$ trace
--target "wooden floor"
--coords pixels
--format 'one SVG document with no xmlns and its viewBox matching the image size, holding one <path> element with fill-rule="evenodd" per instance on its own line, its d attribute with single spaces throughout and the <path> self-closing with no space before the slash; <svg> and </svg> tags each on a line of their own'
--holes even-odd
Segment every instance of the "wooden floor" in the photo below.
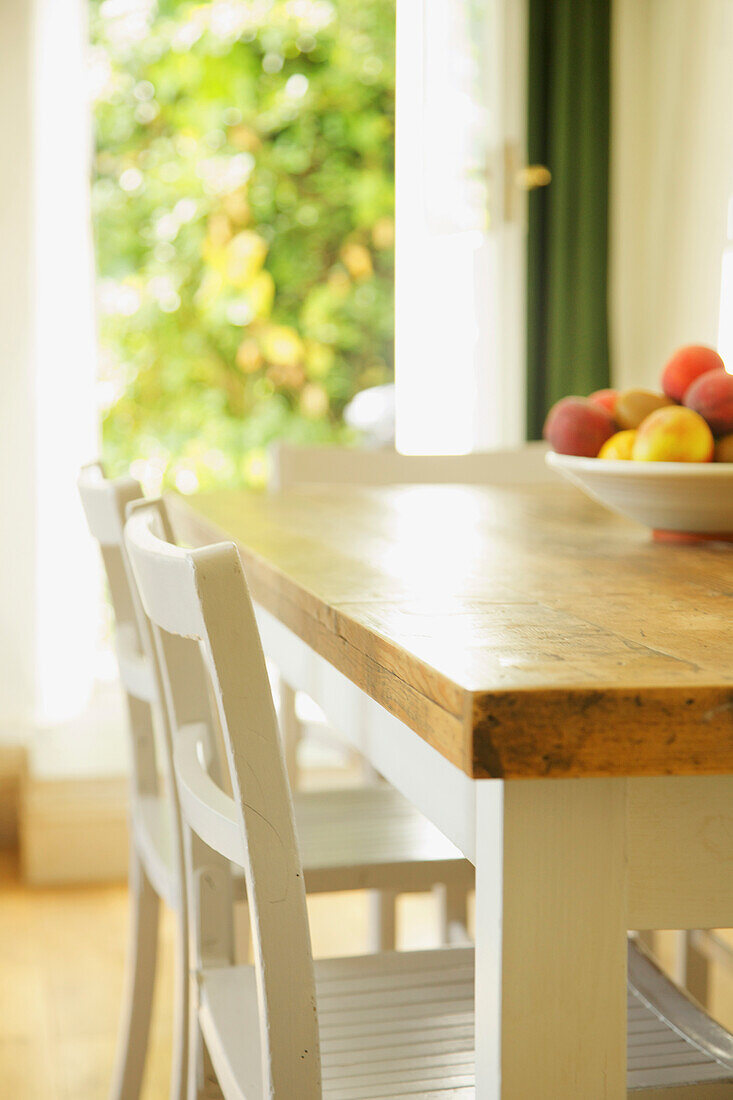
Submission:
<svg viewBox="0 0 733 1100">
<path fill-rule="evenodd" d="M 75 888 L 31 889 L 20 883 L 16 855 L 0 849 L 0 1097 L 15 1100 L 105 1100 L 114 1054 L 127 929 L 127 892 L 123 886 Z M 364 952 L 367 940 L 368 896 L 357 893 L 348 895 L 324 895 L 308 900 L 315 953 L 321 956 Z M 151 1046 L 142 1100 L 161 1100 L 168 1094 L 172 979 L 172 922 L 166 916 L 161 933 L 160 956 L 162 978 L 154 1011 Z M 430 946 L 437 941 L 437 915 L 432 897 L 421 895 L 399 899 L 400 947 Z M 728 1026 L 733 1028 L 733 970 L 714 968 L 711 1010 Z M 671 959 L 671 933 L 662 937 L 663 953 Z"/>
<path fill-rule="evenodd" d="M 9 1100 L 102 1100 L 106 1098 L 114 1054 L 127 930 L 127 892 L 123 886 L 31 890 L 20 883 L 15 855 L 0 850 L 0 1097 Z M 364 953 L 367 940 L 368 896 L 362 892 L 345 895 L 324 895 L 308 900 L 315 953 L 320 956 Z M 160 954 L 162 978 L 154 1011 L 151 1048 L 142 1100 L 162 1100 L 168 1093 L 172 981 L 172 922 L 165 918 L 161 935 Z M 437 940 L 437 915 L 432 897 L 419 895 L 400 899 L 398 917 L 402 947 L 432 946 Z"/>
</svg>

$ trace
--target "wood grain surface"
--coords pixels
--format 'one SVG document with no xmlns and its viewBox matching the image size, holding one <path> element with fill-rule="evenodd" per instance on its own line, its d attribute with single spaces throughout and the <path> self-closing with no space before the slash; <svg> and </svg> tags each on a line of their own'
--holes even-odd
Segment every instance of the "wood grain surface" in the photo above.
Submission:
<svg viewBox="0 0 733 1100">
<path fill-rule="evenodd" d="M 733 547 L 727 544 L 667 545 L 652 542 L 647 531 L 602 509 L 572 487 L 559 484 L 528 487 L 406 486 L 372 488 L 310 487 L 268 495 L 231 491 L 168 499 L 179 538 L 193 545 L 229 538 L 239 545 L 254 598 L 359 686 L 470 775 L 501 777 L 697 774 L 733 773 Z"/>
</svg>

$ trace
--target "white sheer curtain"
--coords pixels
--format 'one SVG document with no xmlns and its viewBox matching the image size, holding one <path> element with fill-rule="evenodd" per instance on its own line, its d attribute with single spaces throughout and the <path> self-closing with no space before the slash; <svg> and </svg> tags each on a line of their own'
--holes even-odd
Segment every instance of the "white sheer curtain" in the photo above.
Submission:
<svg viewBox="0 0 733 1100">
<path fill-rule="evenodd" d="M 33 384 L 30 362 L 32 357 L 32 257 L 30 195 L 32 191 L 31 134 L 32 9 L 26 0 L 8 0 L 0 5 L 0 137 L 3 149 L 3 164 L 0 170 L 0 236 L 4 245 L 0 270 L 0 378 L 2 382 L 2 408 L 0 424 L 0 509 L 3 519 L 3 538 L 0 544 L 0 741 L 16 737 L 16 726 L 31 719 L 36 684 L 34 558 L 35 550 Z"/>
<path fill-rule="evenodd" d="M 46 724 L 75 718 L 87 704 L 94 677 L 94 661 L 100 590 L 96 552 L 89 537 L 76 490 L 76 475 L 81 464 L 97 457 L 96 352 L 93 305 L 93 266 L 89 183 L 92 137 L 89 98 L 87 0 L 34 0 L 33 83 L 35 302 L 34 345 L 36 452 L 36 657 L 37 663 L 36 720 Z"/>
<path fill-rule="evenodd" d="M 729 201 L 733 192 L 733 4 L 728 0 L 615 0 L 612 75 L 611 261 L 610 307 L 614 384 L 658 386 L 659 371 L 671 352 L 681 344 L 703 342 L 716 346 L 718 337 L 722 256 L 726 245 Z"/>
</svg>

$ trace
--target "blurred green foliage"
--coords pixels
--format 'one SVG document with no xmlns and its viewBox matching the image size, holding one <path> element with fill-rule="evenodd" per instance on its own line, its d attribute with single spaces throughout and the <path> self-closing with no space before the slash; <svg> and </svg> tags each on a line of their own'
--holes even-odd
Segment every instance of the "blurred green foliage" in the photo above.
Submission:
<svg viewBox="0 0 733 1100">
<path fill-rule="evenodd" d="M 151 492 L 172 484 L 185 491 L 225 484 L 256 484 L 264 478 L 264 449 L 274 437 L 305 443 L 348 439 L 341 417 L 345 403 L 359 390 L 391 379 L 393 367 L 394 0 L 208 0 L 91 0 L 92 67 L 96 136 L 93 195 L 98 281 L 104 458 L 112 474 L 131 468 Z"/>
</svg>

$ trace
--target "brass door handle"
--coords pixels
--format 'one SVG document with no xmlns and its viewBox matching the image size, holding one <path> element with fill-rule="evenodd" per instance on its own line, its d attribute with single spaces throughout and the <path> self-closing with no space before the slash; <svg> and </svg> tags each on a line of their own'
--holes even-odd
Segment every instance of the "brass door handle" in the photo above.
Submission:
<svg viewBox="0 0 733 1100">
<path fill-rule="evenodd" d="M 541 187 L 545 187 L 551 182 L 552 176 L 550 171 L 545 165 L 527 165 L 515 171 L 514 180 L 515 186 L 524 191 L 531 191 Z"/>
</svg>

